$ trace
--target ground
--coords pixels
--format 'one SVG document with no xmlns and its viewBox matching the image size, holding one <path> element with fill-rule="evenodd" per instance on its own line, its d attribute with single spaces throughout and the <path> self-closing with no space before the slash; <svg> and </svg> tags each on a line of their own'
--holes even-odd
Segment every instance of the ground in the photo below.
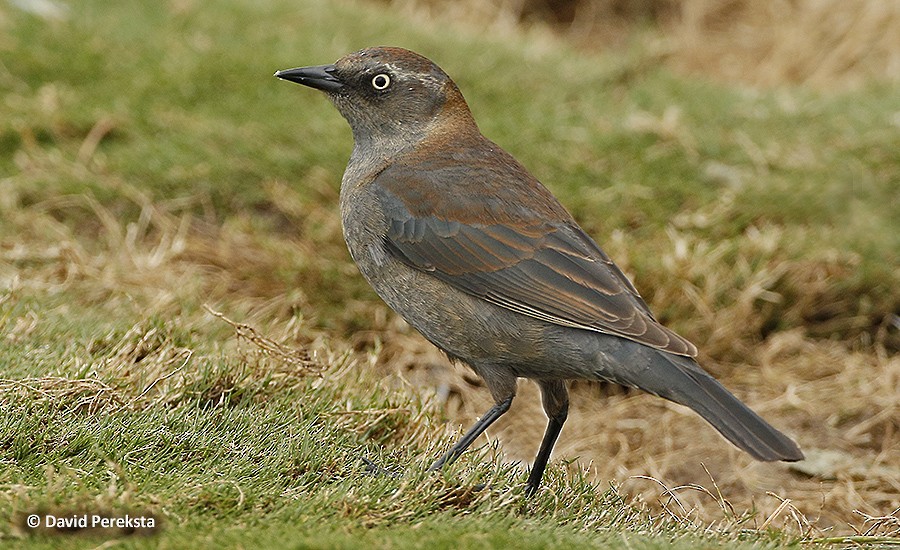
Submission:
<svg viewBox="0 0 900 550">
<path fill-rule="evenodd" d="M 452 24 L 392 4 L 227 0 L 215 7 L 183 0 L 164 4 L 80 2 L 55 13 L 29 14 L 17 2 L 0 8 L 0 539 L 26 547 L 95 547 L 107 539 L 132 547 L 223 545 L 288 547 L 491 546 L 777 547 L 806 544 L 897 544 L 900 527 L 900 344 L 900 236 L 895 215 L 900 193 L 900 99 L 891 78 L 849 78 L 831 90 L 814 82 L 753 83 L 697 73 L 696 67 L 661 56 L 646 33 L 622 47 L 599 51 L 533 24 L 487 32 L 464 18 Z M 349 51 L 375 44 L 403 45 L 433 58 L 458 82 L 485 134 L 515 155 L 548 186 L 632 279 L 661 321 L 699 345 L 701 363 L 744 401 L 800 443 L 809 460 L 794 465 L 757 463 L 737 451 L 693 413 L 646 394 L 574 381 L 571 411 L 540 493 L 531 502 L 522 495 L 526 470 L 545 426 L 535 387 L 524 380 L 512 410 L 476 449 L 439 476 L 424 470 L 490 404 L 487 392 L 465 367 L 451 364 L 378 300 L 359 275 L 343 245 L 335 201 L 352 139 L 346 124 L 321 94 L 271 78 L 276 69 L 330 62 Z M 79 516 L 142 515 L 160 520 L 151 533 L 107 529 L 77 534 L 27 526 L 27 515 Z"/>
</svg>

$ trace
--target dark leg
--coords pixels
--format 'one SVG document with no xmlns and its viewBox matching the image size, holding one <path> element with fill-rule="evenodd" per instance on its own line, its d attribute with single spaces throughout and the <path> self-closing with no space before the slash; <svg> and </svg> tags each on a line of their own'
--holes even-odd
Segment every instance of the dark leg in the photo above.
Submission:
<svg viewBox="0 0 900 550">
<path fill-rule="evenodd" d="M 514 396 L 511 396 L 506 399 L 496 404 L 483 415 L 457 443 L 444 455 L 429 468 L 429 471 L 435 471 L 440 469 L 446 464 L 454 462 L 487 428 L 501 416 L 509 410 Z"/>
<path fill-rule="evenodd" d="M 539 450 L 534 461 L 526 486 L 526 496 L 530 496 L 537 492 L 540 483 L 551 453 L 567 417 L 568 407 L 568 395 L 564 382 L 557 380 L 552 381 L 542 381 L 538 382 L 541 388 L 543 406 L 548 418 L 548 424 Z"/>
</svg>

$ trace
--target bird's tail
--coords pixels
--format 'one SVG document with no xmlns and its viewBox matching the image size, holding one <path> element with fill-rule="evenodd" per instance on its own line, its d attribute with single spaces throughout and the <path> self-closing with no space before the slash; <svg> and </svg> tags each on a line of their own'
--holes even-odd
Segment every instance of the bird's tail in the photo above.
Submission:
<svg viewBox="0 0 900 550">
<path fill-rule="evenodd" d="M 661 352 L 655 352 L 659 359 L 651 367 L 655 374 L 649 379 L 643 377 L 639 385 L 642 389 L 691 408 L 706 420 L 734 445 L 761 461 L 799 461 L 805 457 L 795 442 L 769 424 L 733 395 L 696 363 L 693 359 Z"/>
</svg>

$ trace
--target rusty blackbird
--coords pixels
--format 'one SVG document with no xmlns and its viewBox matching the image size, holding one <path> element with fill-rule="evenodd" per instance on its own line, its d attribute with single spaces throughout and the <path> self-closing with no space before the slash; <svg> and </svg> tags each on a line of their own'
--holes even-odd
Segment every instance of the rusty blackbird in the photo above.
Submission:
<svg viewBox="0 0 900 550">
<path fill-rule="evenodd" d="M 388 305 L 452 359 L 468 364 L 485 382 L 495 403 L 448 452 L 430 467 L 435 470 L 459 457 L 482 432 L 509 409 L 520 377 L 532 379 L 539 385 L 548 424 L 525 487 L 527 495 L 535 493 L 568 412 L 567 379 L 609 381 L 643 390 L 693 409 L 732 443 L 760 461 L 796 461 L 804 458 L 797 445 L 754 413 L 697 364 L 697 347 L 658 322 L 632 283 L 576 221 L 555 197 L 513 157 L 481 134 L 458 87 L 445 72 L 427 58 L 398 47 L 374 47 L 349 54 L 333 64 L 282 70 L 274 76 L 324 91 L 350 125 L 355 143 L 341 184 L 340 205 L 344 236 L 352 257 L 365 278 Z"/>
</svg>

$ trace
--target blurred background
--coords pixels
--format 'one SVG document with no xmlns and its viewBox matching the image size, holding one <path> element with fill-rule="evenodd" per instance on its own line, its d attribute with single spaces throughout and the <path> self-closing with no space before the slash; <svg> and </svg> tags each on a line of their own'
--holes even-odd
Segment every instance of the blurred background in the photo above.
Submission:
<svg viewBox="0 0 900 550">
<path fill-rule="evenodd" d="M 806 532 L 866 530 L 879 517 L 896 518 L 900 496 L 900 2 L 873 0 L 589 0 L 558 1 L 308 0 L 123 2 L 43 0 L 5 0 L 0 3 L 0 377 L 7 379 L 103 380 L 125 395 L 145 397 L 136 372 L 168 364 L 161 342 L 190 342 L 194 361 L 217 375 L 207 399 L 250 387 L 272 373 L 243 370 L 247 359 L 228 346 L 232 328 L 211 317 L 204 304 L 260 329 L 285 345 L 351 354 L 372 373 L 357 389 L 361 395 L 373 384 L 426 399 L 434 416 L 465 426 L 490 406 L 486 391 L 465 368 L 452 365 L 383 305 L 358 274 L 342 242 L 337 205 L 340 178 L 353 142 L 348 127 L 323 95 L 271 78 L 276 69 L 326 63 L 362 47 L 385 44 L 409 47 L 435 60 L 458 82 L 485 134 L 515 155 L 548 186 L 632 279 L 661 320 L 699 345 L 703 365 L 771 422 L 797 439 L 811 460 L 794 466 L 753 464 L 685 409 L 618 388 L 575 382 L 572 412 L 554 456 L 600 480 L 612 480 L 642 506 L 674 509 L 672 493 L 685 507 L 678 513 L 707 522 L 728 514 L 722 500 L 693 486 L 716 486 L 733 507 Z M 513 410 L 488 436 L 501 440 L 505 460 L 531 461 L 545 423 L 534 386 L 524 382 Z M 199 393 L 191 368 L 153 387 L 163 401 Z"/>
<path fill-rule="evenodd" d="M 897 2 L 821 0 L 502 0 L 445 2 L 424 0 L 382 0 L 386 6 L 432 18 L 447 18 L 482 28 L 500 30 L 543 29 L 582 49 L 597 51 L 634 47 L 637 40 L 673 68 L 701 76 L 761 87 L 795 84 L 831 89 L 862 85 L 871 78 L 895 82 L 900 78 L 900 39 L 897 32 L 900 7 Z"/>
</svg>

